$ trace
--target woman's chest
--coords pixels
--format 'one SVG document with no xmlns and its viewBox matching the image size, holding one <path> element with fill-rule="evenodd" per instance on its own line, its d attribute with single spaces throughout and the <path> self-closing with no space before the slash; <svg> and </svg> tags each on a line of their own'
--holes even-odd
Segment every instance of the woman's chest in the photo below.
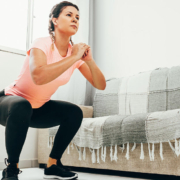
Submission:
<svg viewBox="0 0 180 180">
<path fill-rule="evenodd" d="M 58 77 L 54 79 L 55 80 L 50 83 L 52 83 L 60 85 L 66 84 L 70 79 L 73 74 L 74 71 L 76 66 L 75 67 L 76 63 L 76 62 L 73 64 L 67 69 L 62 73 L 60 72 L 62 72 L 60 68 L 54 68 L 56 69 L 54 70 L 59 71 L 59 75 Z M 69 56 L 71 56 L 71 52 L 69 49 L 67 56 L 65 57 L 61 57 L 59 53 L 59 51 L 58 53 L 56 49 L 55 51 L 48 54 L 47 64 L 53 64 L 53 63 L 57 65 L 57 67 L 60 67 L 61 66 L 61 62 L 63 67 L 63 65 L 65 61 L 66 61 Z M 63 64 L 62 62 L 62 61 L 63 61 Z"/>
<path fill-rule="evenodd" d="M 70 79 L 73 73 L 74 69 L 74 65 L 73 63 L 70 67 L 63 72 L 62 71 L 60 68 L 58 70 L 58 68 L 56 69 L 55 67 L 56 71 L 60 72 L 59 73 L 59 76 L 52 81 L 52 83 L 56 83 L 60 85 L 66 84 Z M 48 64 L 53 64 L 53 63 L 57 65 L 58 66 L 56 67 L 60 67 L 61 63 L 62 63 L 63 66 L 64 62 L 63 64 L 62 61 L 64 61 L 66 58 L 67 57 L 63 58 L 63 59 L 56 55 L 52 55 L 48 61 Z"/>
</svg>

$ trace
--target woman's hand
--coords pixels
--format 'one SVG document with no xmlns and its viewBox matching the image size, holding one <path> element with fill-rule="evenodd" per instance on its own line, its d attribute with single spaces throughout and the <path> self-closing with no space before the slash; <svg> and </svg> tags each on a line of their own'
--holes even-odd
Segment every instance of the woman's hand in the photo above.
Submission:
<svg viewBox="0 0 180 180">
<path fill-rule="evenodd" d="M 90 60 L 91 56 L 92 57 L 90 49 L 90 46 L 85 44 L 86 43 L 77 43 L 79 44 L 74 44 L 72 48 L 72 52 L 71 55 L 75 55 L 79 61 L 79 59 L 86 61 Z"/>
<path fill-rule="evenodd" d="M 93 59 L 92 54 L 90 46 L 85 52 L 81 59 L 82 60 L 87 61 L 91 61 Z"/>
</svg>

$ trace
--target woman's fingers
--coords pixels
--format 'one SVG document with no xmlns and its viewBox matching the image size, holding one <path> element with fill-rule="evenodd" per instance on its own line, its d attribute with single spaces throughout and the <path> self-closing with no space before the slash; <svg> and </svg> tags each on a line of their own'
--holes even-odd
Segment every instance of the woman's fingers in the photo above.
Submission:
<svg viewBox="0 0 180 180">
<path fill-rule="evenodd" d="M 85 57 L 87 54 L 87 49 L 84 53 L 83 57 Z"/>
<path fill-rule="evenodd" d="M 80 43 L 85 50 L 83 56 L 83 57 L 87 56 L 88 52 L 90 48 L 90 46 L 84 43 Z"/>
<path fill-rule="evenodd" d="M 88 52 L 88 48 L 86 51 L 86 56 Z"/>
</svg>

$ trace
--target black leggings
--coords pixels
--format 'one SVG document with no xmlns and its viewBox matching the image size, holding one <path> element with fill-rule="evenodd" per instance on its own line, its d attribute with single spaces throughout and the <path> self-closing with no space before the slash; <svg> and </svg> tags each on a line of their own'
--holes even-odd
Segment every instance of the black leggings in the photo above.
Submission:
<svg viewBox="0 0 180 180">
<path fill-rule="evenodd" d="M 83 117 L 83 113 L 80 107 L 72 103 L 59 100 L 50 100 L 40 107 L 36 109 L 32 109 L 32 107 L 28 100 L 20 96 L 4 95 L 4 88 L 0 93 L 0 124 L 6 127 L 5 132 L 5 144 L 9 163 L 18 163 L 21 151 L 25 141 L 27 133 L 29 127 L 36 128 L 48 128 L 60 125 L 54 139 L 54 144 L 51 151 L 49 157 L 56 159 L 61 159 L 62 155 L 73 138 L 80 127 L 82 122 Z"/>
</svg>

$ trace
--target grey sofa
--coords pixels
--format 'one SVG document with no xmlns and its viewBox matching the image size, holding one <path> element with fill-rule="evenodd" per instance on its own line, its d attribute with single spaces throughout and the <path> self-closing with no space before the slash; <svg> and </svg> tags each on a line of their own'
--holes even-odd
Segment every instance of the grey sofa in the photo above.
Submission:
<svg viewBox="0 0 180 180">
<path fill-rule="evenodd" d="M 107 85 L 105 91 L 96 90 L 93 105 L 89 106 L 77 105 L 83 110 L 83 121 L 81 127 L 64 153 L 62 159 L 63 164 L 68 166 L 93 168 L 137 172 L 159 174 L 173 175 L 180 176 L 180 138 L 180 81 L 178 81 L 180 74 L 180 66 L 175 66 L 170 68 L 159 68 L 143 72 L 130 76 L 118 78 L 114 78 L 106 80 Z M 47 129 L 38 129 L 38 162 L 41 164 L 46 164 L 51 150 L 50 141 L 51 128 Z M 54 127 L 53 131 L 59 127 Z"/>
</svg>

